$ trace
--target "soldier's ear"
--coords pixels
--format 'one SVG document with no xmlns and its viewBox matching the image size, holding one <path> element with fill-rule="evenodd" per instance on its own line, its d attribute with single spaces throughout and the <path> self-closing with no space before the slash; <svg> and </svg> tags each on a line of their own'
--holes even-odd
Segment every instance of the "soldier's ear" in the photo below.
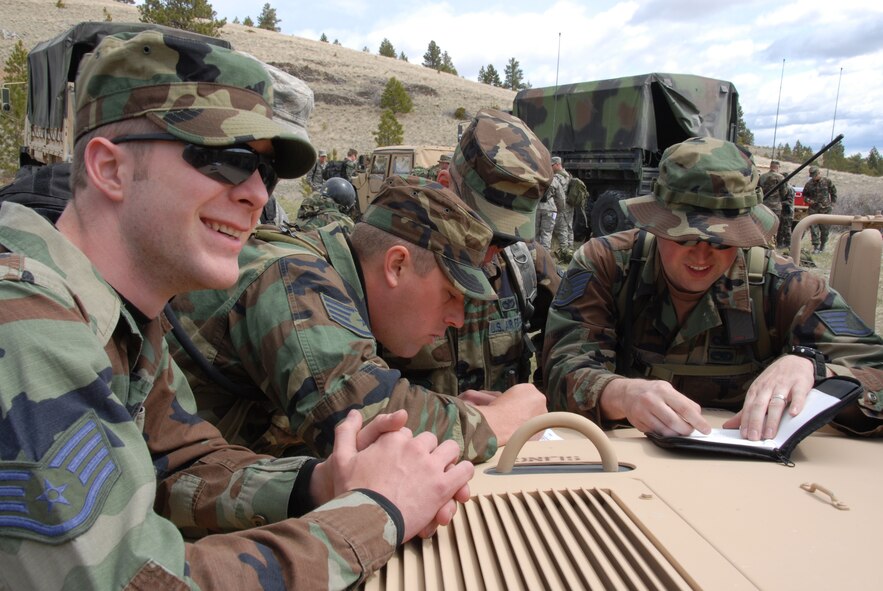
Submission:
<svg viewBox="0 0 883 591">
<path fill-rule="evenodd" d="M 406 272 L 409 268 L 413 268 L 413 261 L 410 253 L 406 246 L 398 244 L 389 248 L 385 253 L 383 261 L 383 272 L 385 281 L 389 287 L 396 287 L 401 283 Z"/>
<path fill-rule="evenodd" d="M 89 141 L 84 151 L 84 164 L 86 174 L 91 184 L 99 191 L 112 201 L 122 201 L 123 197 L 124 177 L 126 173 L 125 168 L 134 166 L 134 158 L 119 146 L 112 143 L 108 138 L 96 137 Z"/>
</svg>

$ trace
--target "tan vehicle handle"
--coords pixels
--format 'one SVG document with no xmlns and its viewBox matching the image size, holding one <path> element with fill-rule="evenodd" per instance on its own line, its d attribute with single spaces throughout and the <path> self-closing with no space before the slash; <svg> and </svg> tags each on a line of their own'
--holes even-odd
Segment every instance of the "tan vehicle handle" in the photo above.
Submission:
<svg viewBox="0 0 883 591">
<path fill-rule="evenodd" d="M 601 457 L 603 471 L 608 472 L 617 472 L 619 468 L 617 455 L 610 440 L 599 426 L 583 416 L 569 412 L 551 412 L 531 418 L 518 428 L 506 444 L 496 467 L 498 473 L 507 474 L 511 472 L 516 458 L 525 442 L 535 434 L 546 429 L 556 427 L 572 429 L 585 435 L 596 447 Z"/>
</svg>

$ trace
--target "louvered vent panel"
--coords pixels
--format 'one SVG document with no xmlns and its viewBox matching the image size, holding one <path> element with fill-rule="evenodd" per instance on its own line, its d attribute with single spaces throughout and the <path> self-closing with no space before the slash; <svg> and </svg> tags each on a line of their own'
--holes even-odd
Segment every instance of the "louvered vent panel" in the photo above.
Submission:
<svg viewBox="0 0 883 591">
<path fill-rule="evenodd" d="M 573 589 L 688 589 L 692 588 L 632 519 L 608 489 L 571 489 L 480 495 L 460 508 L 451 526 L 440 530 L 431 540 L 413 542 L 400 549 L 387 566 L 368 580 L 366 590 L 522 591 Z"/>
</svg>

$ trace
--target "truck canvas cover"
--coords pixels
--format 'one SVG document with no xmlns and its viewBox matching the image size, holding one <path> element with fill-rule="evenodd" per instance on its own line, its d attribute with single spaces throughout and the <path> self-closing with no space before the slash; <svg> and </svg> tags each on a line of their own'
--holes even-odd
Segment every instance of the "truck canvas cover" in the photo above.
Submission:
<svg viewBox="0 0 883 591">
<path fill-rule="evenodd" d="M 74 81 L 80 60 L 98 44 L 104 36 L 127 32 L 140 32 L 144 30 L 157 30 L 180 37 L 190 37 L 225 47 L 230 48 L 229 42 L 154 24 L 137 23 L 84 22 L 49 40 L 40 43 L 28 54 L 28 66 L 30 79 L 28 103 L 28 116 L 31 124 L 43 128 L 62 128 L 65 114 L 64 96 L 67 83 Z"/>
<path fill-rule="evenodd" d="M 689 137 L 706 136 L 734 139 L 736 131 L 738 94 L 733 83 L 694 75 L 652 73 L 629 77 L 523 90 L 516 95 L 513 106 L 513 114 L 522 119 L 544 142 L 552 153 L 639 149 L 654 153 Z"/>
</svg>

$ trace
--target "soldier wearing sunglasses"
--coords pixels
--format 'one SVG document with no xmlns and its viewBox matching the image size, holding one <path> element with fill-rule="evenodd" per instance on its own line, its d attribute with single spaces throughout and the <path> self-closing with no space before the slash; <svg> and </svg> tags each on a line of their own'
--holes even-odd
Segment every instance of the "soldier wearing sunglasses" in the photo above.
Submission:
<svg viewBox="0 0 883 591">
<path fill-rule="evenodd" d="M 856 377 L 867 389 L 861 399 L 834 419 L 835 426 L 860 435 L 883 435 L 880 413 L 883 408 L 883 340 L 866 326 L 822 277 L 803 270 L 772 250 L 779 220 L 762 202 L 757 171 L 749 154 L 730 142 L 708 138 L 694 138 L 666 149 L 661 160 L 659 176 L 652 194 L 623 201 L 623 208 L 637 228 L 589 241 L 576 253 L 551 307 L 543 356 L 550 407 L 584 413 L 606 427 L 626 422 L 642 431 L 669 435 L 711 430 L 701 413 L 702 406 L 739 411 L 723 427 L 740 429 L 743 437 L 752 440 L 774 437 L 784 413 L 798 414 L 814 382 L 835 374 Z"/>
<path fill-rule="evenodd" d="M 192 289 L 225 288 L 238 278 L 238 256 L 277 180 L 306 174 L 317 157 L 305 134 L 273 119 L 272 82 L 260 63 L 236 52 L 152 31 L 106 37 L 82 63 L 77 81 L 73 196 L 55 225 L 17 202 L 0 207 L 0 481 L 0 587 L 20 589 L 326 588 L 352 586 L 387 560 L 399 543 L 451 519 L 457 502 L 467 499 L 471 464 L 457 461 L 458 445 L 404 430 L 405 411 L 379 417 L 364 429 L 358 412 L 339 416 L 333 454 L 322 464 L 311 458 L 270 458 L 228 444 L 214 427 L 196 416 L 192 391 L 168 353 L 163 337 L 168 325 L 159 313 L 172 295 Z"/>
</svg>

